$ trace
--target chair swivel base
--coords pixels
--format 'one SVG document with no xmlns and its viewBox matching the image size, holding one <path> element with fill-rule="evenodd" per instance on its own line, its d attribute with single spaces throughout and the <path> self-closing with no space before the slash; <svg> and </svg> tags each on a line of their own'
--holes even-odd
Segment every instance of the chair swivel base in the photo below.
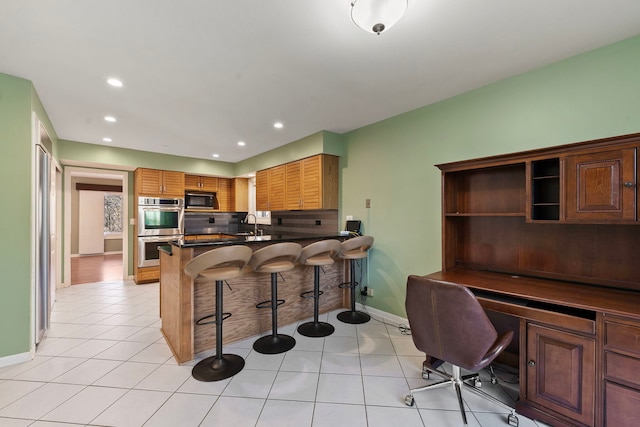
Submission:
<svg viewBox="0 0 640 427">
<path fill-rule="evenodd" d="M 366 313 L 353 310 L 349 310 L 351 311 L 346 311 L 342 312 L 337 315 L 337 319 L 344 323 L 353 324 L 360 324 L 368 322 L 370 320 L 370 316 Z"/>
<path fill-rule="evenodd" d="M 293 348 L 296 342 L 294 338 L 288 335 L 282 334 L 271 335 L 265 336 L 260 338 L 253 343 L 253 349 L 259 353 L 266 354 L 277 354 L 285 352 Z"/>
<path fill-rule="evenodd" d="M 207 358 L 197 363 L 192 370 L 192 376 L 197 380 L 206 382 L 219 381 L 233 376 L 241 371 L 245 364 L 245 360 L 240 356 L 232 354 L 223 354 L 221 358 L 216 355 Z"/>
<path fill-rule="evenodd" d="M 307 322 L 298 326 L 297 331 L 301 335 L 309 337 L 325 337 L 331 335 L 335 330 L 334 326 L 328 323 L 324 322 Z"/>
</svg>

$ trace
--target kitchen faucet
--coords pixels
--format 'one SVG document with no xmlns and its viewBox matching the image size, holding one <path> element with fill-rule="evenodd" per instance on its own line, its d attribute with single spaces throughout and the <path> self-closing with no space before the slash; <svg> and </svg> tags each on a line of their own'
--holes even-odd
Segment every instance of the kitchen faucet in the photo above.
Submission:
<svg viewBox="0 0 640 427">
<path fill-rule="evenodd" d="M 249 213 L 245 218 L 244 222 L 247 224 L 251 224 L 249 222 L 249 216 L 253 216 L 254 220 L 254 230 L 253 235 L 256 236 L 257 236 L 258 232 L 257 234 L 258 229 L 257 218 L 254 214 Z"/>
</svg>

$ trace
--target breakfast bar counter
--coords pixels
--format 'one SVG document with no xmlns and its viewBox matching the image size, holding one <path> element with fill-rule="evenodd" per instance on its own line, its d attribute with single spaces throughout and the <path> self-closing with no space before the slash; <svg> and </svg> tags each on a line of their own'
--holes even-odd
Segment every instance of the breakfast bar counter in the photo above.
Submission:
<svg viewBox="0 0 640 427">
<path fill-rule="evenodd" d="M 327 239 L 345 240 L 346 236 L 336 234 L 328 236 L 283 234 L 259 236 L 245 235 L 217 235 L 187 240 L 177 240 L 160 249 L 160 304 L 161 330 L 178 363 L 182 364 L 193 360 L 197 354 L 215 349 L 216 339 L 215 324 L 196 325 L 196 320 L 215 313 L 215 286 L 196 283 L 184 272 L 185 265 L 196 256 L 221 246 L 242 244 L 250 247 L 253 251 L 272 244 L 286 241 L 299 243 L 303 247 L 314 242 Z M 240 277 L 228 281 L 228 286 L 224 287 L 224 311 L 232 314 L 224 323 L 224 345 L 271 330 L 271 311 L 256 308 L 256 304 L 270 299 L 270 279 L 268 275 L 256 273 L 247 266 Z M 278 308 L 278 326 L 288 325 L 313 316 L 313 299 L 300 297 L 301 293 L 313 289 L 313 268 L 297 265 L 294 269 L 283 273 L 283 278 L 278 283 L 278 299 L 284 299 L 285 303 Z M 338 287 L 345 279 L 345 263 L 337 260 L 334 264 L 325 266 L 321 279 L 320 314 L 350 305 L 347 293 Z"/>
</svg>

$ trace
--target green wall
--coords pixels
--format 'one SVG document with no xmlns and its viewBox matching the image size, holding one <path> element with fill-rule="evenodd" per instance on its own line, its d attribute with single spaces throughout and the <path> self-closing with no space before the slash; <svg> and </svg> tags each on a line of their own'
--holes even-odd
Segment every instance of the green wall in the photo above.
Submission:
<svg viewBox="0 0 640 427">
<path fill-rule="evenodd" d="M 375 236 L 375 243 L 370 255 L 368 282 L 375 295 L 367 301 L 371 306 L 404 317 L 405 280 L 409 274 L 427 274 L 441 269 L 441 224 L 440 173 L 435 164 L 601 138 L 611 136 L 640 132 L 640 36 L 625 41 L 562 61 L 558 63 L 475 90 L 459 96 L 388 119 L 343 135 L 345 154 L 342 161 L 341 185 L 342 191 L 341 215 L 351 215 L 363 220 L 364 233 Z M 371 198 L 371 209 L 364 208 L 366 198 Z"/>
<path fill-rule="evenodd" d="M 0 145 L 2 153 L 0 157 L 0 182 L 4 183 L 3 194 L 5 201 L 3 205 L 1 226 L 4 243 L 0 248 L 0 270 L 2 274 L 0 293 L 0 357 L 29 351 L 29 333 L 31 306 L 30 295 L 30 265 L 31 231 L 29 218 L 31 217 L 31 168 L 26 166 L 31 164 L 31 82 L 22 79 L 0 74 Z"/>
<path fill-rule="evenodd" d="M 32 208 L 31 194 L 32 190 L 32 140 L 31 132 L 32 111 L 36 112 L 52 139 L 52 146 L 47 148 L 55 153 L 56 147 L 55 132 L 30 81 L 0 73 L 0 180 L 3 184 L 3 196 L 5 200 L 3 204 L 1 227 L 1 234 L 5 243 L 0 249 L 0 270 L 2 274 L 0 281 L 0 357 L 28 352 L 30 348 L 31 276 L 32 238 L 31 234 Z"/>
</svg>

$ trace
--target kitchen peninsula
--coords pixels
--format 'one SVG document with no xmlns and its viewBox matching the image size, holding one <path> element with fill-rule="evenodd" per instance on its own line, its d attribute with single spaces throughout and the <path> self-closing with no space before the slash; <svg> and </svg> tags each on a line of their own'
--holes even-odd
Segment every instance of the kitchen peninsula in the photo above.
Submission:
<svg viewBox="0 0 640 427">
<path fill-rule="evenodd" d="M 215 287 L 208 284 L 204 285 L 196 284 L 184 271 L 185 265 L 196 256 L 223 245 L 240 244 L 247 245 L 254 251 L 274 243 L 292 241 L 305 246 L 316 241 L 327 239 L 345 240 L 345 236 L 329 235 L 276 234 L 263 236 L 220 234 L 197 240 L 175 240 L 160 250 L 160 315 L 162 323 L 161 330 L 178 363 L 184 363 L 193 360 L 198 353 L 214 349 L 216 343 L 215 324 L 196 325 L 195 320 L 215 313 Z M 270 299 L 270 275 L 254 273 L 248 266 L 241 277 L 228 281 L 229 287 L 225 287 L 224 310 L 233 314 L 224 323 L 224 343 L 237 341 L 271 329 L 271 311 L 256 308 L 256 304 Z M 293 270 L 283 273 L 284 279 L 278 284 L 278 298 L 287 301 L 277 309 L 279 322 L 283 326 L 311 317 L 313 313 L 313 300 L 299 297 L 301 293 L 313 289 L 313 268 L 297 265 Z M 332 265 L 325 266 L 321 281 L 320 313 L 324 313 L 339 308 L 349 306 L 348 294 L 337 286 L 346 280 L 344 262 L 336 262 Z"/>
</svg>

